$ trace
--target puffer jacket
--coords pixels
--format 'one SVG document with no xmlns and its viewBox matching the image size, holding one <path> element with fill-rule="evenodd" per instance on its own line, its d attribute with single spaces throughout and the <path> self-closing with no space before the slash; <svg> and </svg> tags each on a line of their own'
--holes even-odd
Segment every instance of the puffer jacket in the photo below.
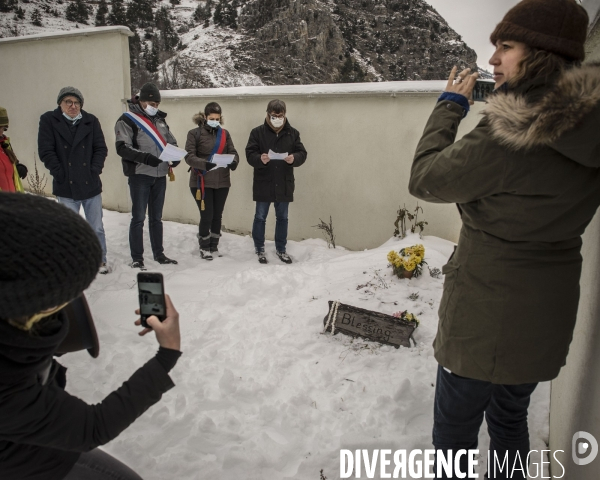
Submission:
<svg viewBox="0 0 600 480">
<path fill-rule="evenodd" d="M 161 151 L 152 138 L 142 130 L 126 115 L 122 115 L 115 124 L 116 147 L 117 153 L 121 158 L 125 176 L 140 174 L 156 177 L 163 177 L 167 175 L 169 170 L 169 162 L 162 162 L 156 167 L 148 164 L 148 160 L 160 157 Z M 177 146 L 177 143 L 166 122 L 167 113 L 160 111 L 153 117 L 148 116 L 137 101 L 129 100 L 128 104 L 130 112 L 150 119 L 167 143 Z M 176 167 L 181 162 L 173 162 L 172 166 Z"/>
<path fill-rule="evenodd" d="M 204 171 L 206 168 L 206 163 L 211 155 L 216 141 L 217 130 L 207 125 L 203 120 L 197 128 L 192 129 L 188 133 L 185 149 L 188 153 L 185 158 L 186 163 L 191 166 L 189 186 L 193 188 L 198 186 L 198 177 L 194 169 Z M 205 173 L 204 178 L 206 188 L 227 188 L 231 186 L 230 173 L 230 168 L 216 168 Z M 223 154 L 232 154 L 235 156 L 233 162 L 236 168 L 239 163 L 239 156 L 234 146 L 229 132 L 227 130 L 226 141 L 226 145 Z"/>
<path fill-rule="evenodd" d="M 0 190 L 10 191 L 10 189 L 14 187 L 14 192 L 22 192 L 24 191 L 17 167 L 19 162 L 12 150 L 9 137 L 1 135 L 0 138 Z"/>
<path fill-rule="evenodd" d="M 570 69 L 548 85 L 541 79 L 531 81 L 512 92 L 496 94 L 489 99 L 483 119 L 475 129 L 455 143 L 455 136 L 464 112 L 458 104 L 445 100 L 438 102 L 426 126 L 415 156 L 409 184 L 410 192 L 419 199 L 436 203 L 458 203 L 463 225 L 455 252 L 443 269 L 445 280 L 439 315 L 438 331 L 434 344 L 435 356 L 439 363 L 458 375 L 499 384 L 517 384 L 547 381 L 555 378 L 565 363 L 572 338 L 578 309 L 582 236 L 600 204 L 600 66 L 593 65 Z"/>
</svg>

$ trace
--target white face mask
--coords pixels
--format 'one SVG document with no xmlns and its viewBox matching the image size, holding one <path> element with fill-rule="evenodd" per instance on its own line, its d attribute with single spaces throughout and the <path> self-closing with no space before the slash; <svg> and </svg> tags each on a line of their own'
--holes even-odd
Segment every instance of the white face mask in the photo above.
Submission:
<svg viewBox="0 0 600 480">
<path fill-rule="evenodd" d="M 63 112 L 63 116 L 74 123 L 82 118 L 82 116 L 81 111 L 76 117 L 72 117 L 67 114 Z"/>
<path fill-rule="evenodd" d="M 284 124 L 285 118 L 279 118 L 271 116 L 270 118 L 272 126 L 276 128 L 280 128 Z"/>
<path fill-rule="evenodd" d="M 149 105 L 143 110 L 150 116 L 155 116 L 158 112 L 158 108 L 156 108 L 150 105 Z"/>
<path fill-rule="evenodd" d="M 211 127 L 213 128 L 217 128 L 220 124 L 221 123 L 217 120 L 207 120 L 207 124 Z"/>
</svg>

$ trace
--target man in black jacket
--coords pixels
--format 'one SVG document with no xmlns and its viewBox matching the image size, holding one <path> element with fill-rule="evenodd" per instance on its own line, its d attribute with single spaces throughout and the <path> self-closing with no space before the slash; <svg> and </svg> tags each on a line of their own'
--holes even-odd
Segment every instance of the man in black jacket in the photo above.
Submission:
<svg viewBox="0 0 600 480">
<path fill-rule="evenodd" d="M 100 179 L 107 153 L 107 148 L 99 121 L 94 115 L 82 110 L 84 100 L 81 92 L 75 87 L 65 87 L 60 90 L 57 100 L 58 108 L 41 115 L 38 136 L 38 149 L 39 157 L 53 177 L 53 193 L 61 203 L 78 213 L 83 205 L 85 216 L 97 235 L 102 248 L 102 263 L 98 273 L 107 274 L 108 270 L 106 257 L 107 249 L 102 217 L 102 184 Z"/>
<path fill-rule="evenodd" d="M 289 203 L 293 201 L 293 195 L 295 187 L 294 172 L 294 167 L 299 167 L 306 161 L 307 153 L 301 141 L 299 132 L 291 126 L 286 116 L 286 106 L 284 102 L 276 99 L 269 102 L 267 109 L 267 115 L 263 125 L 255 128 L 251 131 L 246 150 L 247 161 L 254 168 L 253 191 L 253 200 L 257 203 L 252 231 L 256 251 L 260 263 L 267 263 L 264 247 L 265 241 L 265 226 L 270 204 L 274 202 L 276 218 L 275 239 L 277 257 L 285 263 L 293 263 L 286 251 L 288 224 L 288 211 Z"/>
</svg>

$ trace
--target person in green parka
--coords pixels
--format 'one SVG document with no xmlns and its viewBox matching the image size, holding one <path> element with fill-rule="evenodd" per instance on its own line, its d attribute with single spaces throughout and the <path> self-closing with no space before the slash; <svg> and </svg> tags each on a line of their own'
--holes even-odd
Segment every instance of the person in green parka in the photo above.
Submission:
<svg viewBox="0 0 600 480">
<path fill-rule="evenodd" d="M 427 123 L 412 165 L 409 190 L 415 197 L 433 203 L 457 203 L 463 223 L 457 247 L 444 268 L 445 280 L 434 352 L 439 364 L 435 398 L 433 442 L 437 450 L 476 449 L 479 429 L 485 415 L 491 440 L 490 455 L 499 459 L 498 465 L 491 463 L 488 478 L 526 478 L 519 470 L 499 473 L 499 466 L 506 457 L 509 465 L 525 465 L 529 448 L 527 411 L 536 383 L 555 379 L 567 358 L 577 315 L 581 269 L 581 237 L 600 204 L 600 65 L 582 65 L 588 22 L 587 12 L 573 0 L 523 0 L 509 11 L 490 36 L 496 50 L 489 62 L 494 68 L 495 89 L 476 128 L 455 143 L 458 126 L 467 112 L 477 74 L 453 69 L 446 88 Z M 467 459 L 464 455 L 459 462 L 465 473 Z M 455 478 L 440 471 L 437 478 Z"/>
</svg>

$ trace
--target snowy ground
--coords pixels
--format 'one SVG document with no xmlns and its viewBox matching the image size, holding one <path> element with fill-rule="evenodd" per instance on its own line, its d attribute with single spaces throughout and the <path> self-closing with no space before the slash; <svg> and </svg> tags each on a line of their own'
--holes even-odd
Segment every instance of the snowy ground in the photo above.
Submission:
<svg viewBox="0 0 600 480">
<path fill-rule="evenodd" d="M 421 242 L 415 234 L 401 241 L 393 239 L 377 249 L 360 252 L 328 249 L 323 239 L 312 239 L 287 244 L 295 264 L 285 266 L 275 257 L 273 242 L 266 243 L 270 264 L 261 266 L 256 259 L 251 238 L 224 233 L 221 249 L 225 255 L 209 263 L 198 256 L 195 226 L 165 222 L 165 254 L 180 261 L 178 265 L 161 266 L 151 260 L 150 246 L 146 244 L 146 263 L 150 270 L 163 272 L 166 289 L 180 313 L 183 355 L 172 373 L 176 386 L 105 449 L 135 468 L 146 480 L 160 479 L 263 480 L 303 479 L 319 480 L 321 468 L 328 480 L 339 479 L 340 449 L 430 449 L 436 364 L 432 350 L 443 280 L 431 278 L 427 271 L 419 279 L 401 280 L 391 276 L 386 257 L 389 250 L 423 242 L 429 266 L 441 268 L 452 251 L 452 243 L 431 236 Z M 152 336 L 139 337 L 133 324 L 137 302 L 136 272 L 129 267 L 128 214 L 105 211 L 105 221 L 112 274 L 98 277 L 87 292 L 101 341 L 101 356 L 94 360 L 82 351 L 60 359 L 69 369 L 68 391 L 91 403 L 99 402 L 156 352 L 157 344 Z M 415 334 L 418 347 L 397 349 L 339 335 L 322 334 L 323 318 L 328 312 L 328 299 L 387 313 L 407 309 L 421 318 L 421 324 Z M 530 409 L 531 449 L 545 449 L 548 436 L 549 384 L 541 384 L 535 392 Z M 489 441 L 484 424 L 480 437 L 481 458 L 486 458 Z M 407 297 L 415 292 L 420 296 L 414 302 Z"/>
</svg>

